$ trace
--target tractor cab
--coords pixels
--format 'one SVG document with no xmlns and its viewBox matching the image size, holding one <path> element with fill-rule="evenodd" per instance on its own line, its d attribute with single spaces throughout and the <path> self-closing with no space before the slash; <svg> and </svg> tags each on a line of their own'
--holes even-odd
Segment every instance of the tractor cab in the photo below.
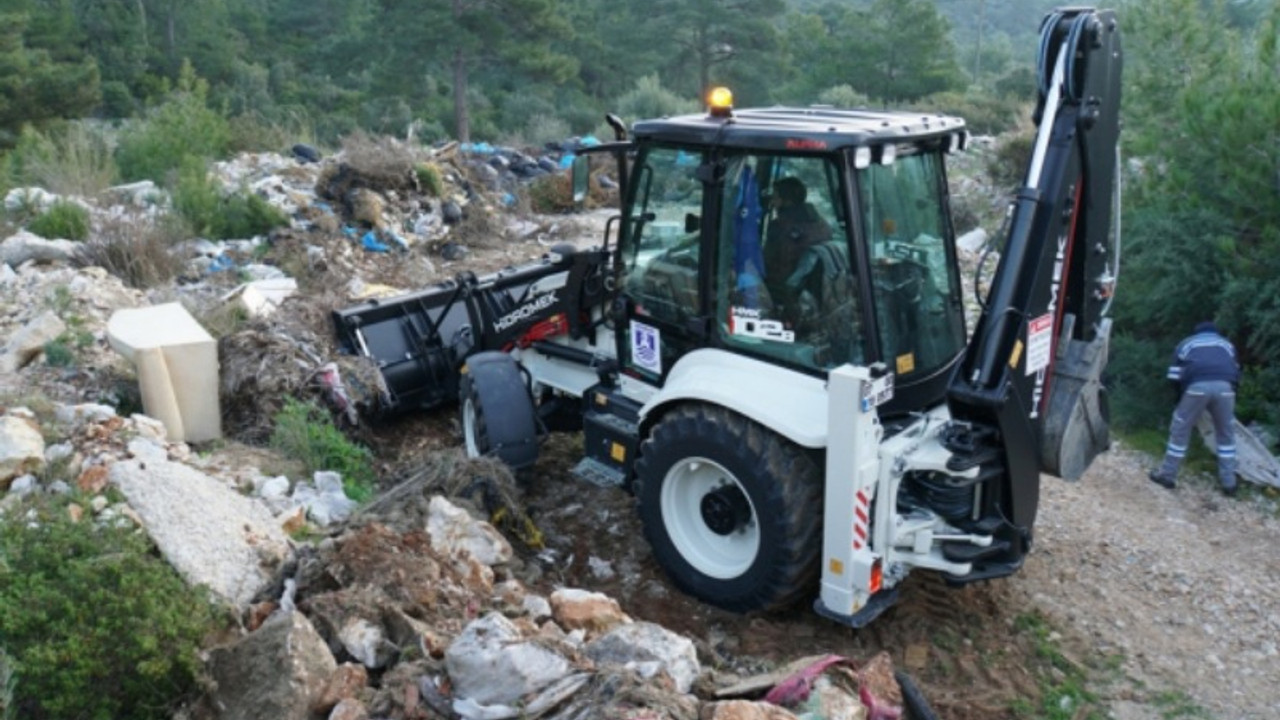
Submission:
<svg viewBox="0 0 1280 720">
<path fill-rule="evenodd" d="M 895 375 L 895 398 L 880 411 L 889 415 L 942 401 L 949 371 L 962 355 L 966 337 L 943 157 L 965 145 L 963 121 L 934 115 L 810 108 L 778 108 L 737 112 L 714 105 L 707 114 L 638 122 L 633 129 L 633 148 L 618 249 L 620 306 L 631 331 L 619 337 L 618 356 L 624 373 L 658 386 L 684 353 L 711 346 L 822 378 L 835 366 L 881 364 Z"/>
</svg>

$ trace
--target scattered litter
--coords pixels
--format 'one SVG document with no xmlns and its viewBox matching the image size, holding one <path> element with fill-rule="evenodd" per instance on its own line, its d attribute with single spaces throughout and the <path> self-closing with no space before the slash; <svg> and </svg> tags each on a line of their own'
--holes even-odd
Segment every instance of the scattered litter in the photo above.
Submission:
<svg viewBox="0 0 1280 720">
<path fill-rule="evenodd" d="M 384 253 L 390 251 L 389 247 L 378 239 L 377 232 L 371 230 L 364 235 L 361 241 L 364 249 L 374 252 Z"/>
<path fill-rule="evenodd" d="M 291 278 L 256 280 L 239 286 L 226 294 L 221 298 L 223 302 L 238 302 L 253 317 L 260 317 L 271 314 L 289 297 L 297 291 L 297 281 Z"/>
<path fill-rule="evenodd" d="M 236 268 L 236 263 L 228 254 L 218 254 L 208 266 L 206 270 L 209 273 L 216 273 L 231 270 Z"/>
<path fill-rule="evenodd" d="M 612 578 L 616 575 L 611 563 L 591 555 L 588 560 L 589 569 L 596 578 L 602 580 L 608 580 Z"/>
</svg>

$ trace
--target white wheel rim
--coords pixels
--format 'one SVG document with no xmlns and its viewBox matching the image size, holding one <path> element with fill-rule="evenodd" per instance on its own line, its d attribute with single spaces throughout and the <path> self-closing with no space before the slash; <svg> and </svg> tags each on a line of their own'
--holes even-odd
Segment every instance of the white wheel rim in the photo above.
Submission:
<svg viewBox="0 0 1280 720">
<path fill-rule="evenodd" d="M 754 562 L 760 549 L 760 532 L 757 513 L 747 493 L 732 473 L 716 462 L 703 458 L 687 458 L 677 462 L 668 472 L 661 488 L 660 503 L 665 529 L 679 555 L 699 572 L 712 578 L 724 580 L 735 578 L 746 572 Z M 702 515 L 701 502 L 708 493 L 724 485 L 736 486 L 746 499 L 751 511 L 750 521 L 727 535 L 718 534 L 707 525 Z"/>
<path fill-rule="evenodd" d="M 481 455 L 476 439 L 477 420 L 476 419 L 475 407 L 472 399 L 468 397 L 464 402 L 462 410 L 463 431 L 466 455 L 471 458 L 479 458 Z"/>
</svg>

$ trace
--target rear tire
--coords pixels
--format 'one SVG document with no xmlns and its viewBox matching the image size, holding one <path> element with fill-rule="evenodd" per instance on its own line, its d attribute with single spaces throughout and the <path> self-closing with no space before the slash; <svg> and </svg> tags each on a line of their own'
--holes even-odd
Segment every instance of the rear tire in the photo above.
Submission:
<svg viewBox="0 0 1280 720">
<path fill-rule="evenodd" d="M 689 405 L 675 409 L 659 421 L 641 447 L 636 466 L 635 493 L 645 534 L 660 565 L 681 590 L 710 604 L 738 612 L 781 609 L 816 591 L 822 520 L 821 473 L 816 463 L 803 449 L 757 423 L 722 408 L 705 405 Z"/>
<path fill-rule="evenodd" d="M 467 359 L 459 386 L 460 417 L 465 448 L 468 457 L 496 456 L 514 470 L 526 469 L 536 462 L 538 451 L 536 411 L 517 362 L 505 353 L 492 351 L 477 354 Z"/>
</svg>

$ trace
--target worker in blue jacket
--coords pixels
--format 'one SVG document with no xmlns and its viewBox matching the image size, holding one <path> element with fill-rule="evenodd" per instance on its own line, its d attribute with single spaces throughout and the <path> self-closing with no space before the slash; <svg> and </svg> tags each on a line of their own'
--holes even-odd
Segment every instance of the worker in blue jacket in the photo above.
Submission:
<svg viewBox="0 0 1280 720">
<path fill-rule="evenodd" d="M 1190 435 L 1202 412 L 1207 410 L 1212 417 L 1217 448 L 1218 471 L 1223 492 L 1230 497 L 1236 494 L 1236 446 L 1233 426 L 1235 395 L 1240 376 L 1240 367 L 1234 345 L 1221 334 L 1213 322 L 1202 322 L 1196 325 L 1193 334 L 1178 343 L 1167 377 L 1179 387 L 1180 399 L 1173 415 L 1166 452 L 1161 467 L 1148 473 L 1151 481 L 1170 489 L 1174 488 L 1179 467 L 1187 451 Z"/>
</svg>

